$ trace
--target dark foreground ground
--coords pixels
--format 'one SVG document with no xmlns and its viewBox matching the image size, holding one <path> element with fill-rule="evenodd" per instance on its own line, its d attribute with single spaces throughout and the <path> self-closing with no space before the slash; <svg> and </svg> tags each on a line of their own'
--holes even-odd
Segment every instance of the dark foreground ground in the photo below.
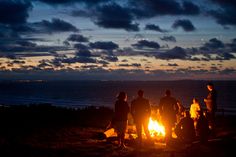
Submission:
<svg viewBox="0 0 236 157">
<path fill-rule="evenodd" d="M 2 107 L 0 109 L 0 157 L 10 156 L 19 157 L 17 156 L 29 157 L 60 157 L 101 156 L 108 157 L 112 156 L 135 157 L 154 157 L 158 156 L 163 157 L 167 156 L 170 157 L 200 157 L 207 156 L 222 157 L 235 156 L 236 148 L 236 123 L 236 117 L 232 116 L 219 116 L 217 119 L 217 130 L 216 137 L 211 137 L 208 143 L 203 145 L 197 141 L 190 145 L 184 145 L 174 141 L 170 146 L 166 146 L 164 142 L 156 142 L 152 144 L 145 143 L 141 148 L 137 148 L 134 140 L 126 140 L 127 148 L 122 149 L 118 149 L 116 141 L 106 139 L 103 133 L 112 116 L 112 111 L 107 108 L 99 108 L 91 107 L 79 110 L 74 110 L 54 107 L 49 105 L 34 105 L 32 106 L 24 106 Z"/>
</svg>

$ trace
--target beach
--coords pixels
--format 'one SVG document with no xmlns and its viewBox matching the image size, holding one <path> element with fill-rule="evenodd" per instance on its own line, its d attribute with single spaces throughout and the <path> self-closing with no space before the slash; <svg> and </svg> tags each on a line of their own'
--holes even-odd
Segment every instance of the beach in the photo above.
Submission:
<svg viewBox="0 0 236 157">
<path fill-rule="evenodd" d="M 41 104 L 41 105 L 1 107 L 0 112 L 1 129 L 0 130 L 0 155 L 3 156 L 53 156 L 63 156 L 67 157 L 76 156 L 122 156 L 126 157 L 135 156 L 143 156 L 147 157 L 156 156 L 211 156 L 222 157 L 231 156 L 234 154 L 236 143 L 236 137 L 235 116 L 229 116 L 225 115 L 217 116 L 216 137 L 210 137 L 208 143 L 204 144 L 200 144 L 198 141 L 194 141 L 192 145 L 184 145 L 174 142 L 169 146 L 166 146 L 164 142 L 156 142 L 152 144 L 144 144 L 141 148 L 137 148 L 134 140 L 126 139 L 126 143 L 127 147 L 123 149 L 118 149 L 117 142 L 114 140 L 108 140 L 104 134 L 107 125 L 111 119 L 112 115 L 112 110 L 104 107 L 99 108 L 95 107 L 90 107 L 83 109 L 75 110 L 52 106 L 48 104 Z"/>
</svg>

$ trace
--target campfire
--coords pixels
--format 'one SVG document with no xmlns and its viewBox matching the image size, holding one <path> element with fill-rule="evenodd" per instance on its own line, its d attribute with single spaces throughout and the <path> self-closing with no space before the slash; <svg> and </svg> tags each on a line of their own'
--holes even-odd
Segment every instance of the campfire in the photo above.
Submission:
<svg viewBox="0 0 236 157">
<path fill-rule="evenodd" d="M 149 122 L 148 128 L 151 136 L 154 139 L 158 139 L 156 140 L 163 139 L 165 136 L 165 131 L 164 127 L 158 120 L 154 120 L 154 119 L 150 117 Z M 134 138 L 136 138 L 137 137 L 136 132 L 136 130 L 134 125 L 128 125 L 128 132 L 126 133 L 125 138 L 130 138 L 132 136 Z M 116 132 L 115 132 L 114 128 L 110 128 L 110 129 L 104 132 L 104 134 L 105 134 L 107 138 L 117 136 Z M 144 131 L 143 130 L 143 135 L 145 135 Z"/>
<path fill-rule="evenodd" d="M 160 124 L 157 120 L 153 120 L 150 116 L 148 128 L 150 133 L 151 137 L 157 137 L 161 136 L 164 137 L 165 135 L 165 131 L 164 126 Z"/>
</svg>

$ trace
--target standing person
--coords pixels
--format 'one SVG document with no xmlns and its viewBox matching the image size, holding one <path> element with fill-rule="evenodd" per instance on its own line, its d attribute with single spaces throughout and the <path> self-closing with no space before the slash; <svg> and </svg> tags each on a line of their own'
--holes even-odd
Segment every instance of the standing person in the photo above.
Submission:
<svg viewBox="0 0 236 157">
<path fill-rule="evenodd" d="M 217 93 L 215 89 L 213 84 L 212 83 L 208 83 L 207 86 L 207 88 L 209 92 L 207 96 L 208 97 L 204 99 L 204 101 L 206 105 L 207 111 L 207 115 L 210 128 L 214 136 L 215 132 L 215 113 L 217 110 Z"/>
<path fill-rule="evenodd" d="M 191 117 L 194 121 L 194 126 L 196 127 L 197 120 L 199 116 L 199 112 L 201 109 L 201 107 L 198 100 L 199 99 L 193 98 L 192 103 L 190 107 L 190 113 Z"/>
<path fill-rule="evenodd" d="M 120 92 L 115 103 L 115 107 L 114 122 L 114 126 L 117 133 L 118 139 L 119 148 L 120 147 L 125 147 L 124 141 L 125 133 L 127 125 L 128 115 L 129 111 L 129 107 L 127 101 L 127 96 L 125 92 Z"/>
<path fill-rule="evenodd" d="M 143 90 L 139 90 L 138 93 L 138 97 L 131 102 L 131 112 L 134 119 L 134 123 L 136 124 L 136 128 L 138 137 L 138 141 L 141 146 L 142 140 L 142 127 L 144 128 L 145 134 L 148 140 L 150 140 L 150 134 L 148 129 L 148 125 L 151 112 L 151 110 L 149 100 L 143 97 L 144 93 L 144 91 Z"/>
<path fill-rule="evenodd" d="M 187 143 L 192 143 L 195 138 L 195 133 L 194 122 L 192 118 L 191 119 L 189 111 L 185 111 L 184 114 L 184 119 L 183 117 L 177 125 L 176 124 L 175 132 L 177 136 L 182 142 Z"/>
<path fill-rule="evenodd" d="M 172 129 L 175 125 L 176 119 L 176 114 L 178 113 L 178 109 L 177 102 L 175 98 L 171 96 L 171 91 L 166 89 L 165 96 L 160 99 L 159 107 L 161 116 L 162 117 L 162 121 L 164 125 L 166 134 L 166 143 L 168 143 L 172 138 Z"/>
</svg>

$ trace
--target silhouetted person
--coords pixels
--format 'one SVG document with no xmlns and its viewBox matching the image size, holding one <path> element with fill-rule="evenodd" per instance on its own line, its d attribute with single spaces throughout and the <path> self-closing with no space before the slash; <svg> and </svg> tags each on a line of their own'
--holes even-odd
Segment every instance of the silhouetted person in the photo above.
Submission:
<svg viewBox="0 0 236 157">
<path fill-rule="evenodd" d="M 125 147 L 124 142 L 125 133 L 127 125 L 128 115 L 129 111 L 129 107 L 127 101 L 127 96 L 125 92 L 120 92 L 117 98 L 118 99 L 115 103 L 115 107 L 114 122 L 114 126 L 117 133 L 119 146 L 121 147 Z"/>
<path fill-rule="evenodd" d="M 176 119 L 176 115 L 178 112 L 178 108 L 176 99 L 171 96 L 171 94 L 170 90 L 166 90 L 165 95 L 165 96 L 160 99 L 159 107 L 161 116 L 162 117 L 162 121 L 164 125 L 166 134 L 166 142 L 168 143 L 171 138 L 172 140 L 172 129 L 175 125 Z"/>
<path fill-rule="evenodd" d="M 197 121 L 196 130 L 197 134 L 199 137 L 200 142 L 202 143 L 206 143 L 208 140 L 209 131 L 208 122 L 207 118 L 205 117 L 202 110 L 200 110 L 199 113 L 199 117 Z"/>
<path fill-rule="evenodd" d="M 193 120 L 190 116 L 190 115 L 189 111 L 185 111 L 184 115 L 184 119 L 183 117 L 177 125 L 176 124 L 175 132 L 178 138 L 182 141 L 186 143 L 192 143 L 195 137 L 194 121 Z"/>
<path fill-rule="evenodd" d="M 199 112 L 201 109 L 201 107 L 199 103 L 199 100 L 195 98 L 193 98 L 192 103 L 190 107 L 190 115 L 191 117 L 194 121 L 194 125 L 196 128 L 196 123 L 199 116 Z"/>
<path fill-rule="evenodd" d="M 204 101 L 206 105 L 207 111 L 207 115 L 210 128 L 213 134 L 215 134 L 215 113 L 217 110 L 217 93 L 215 89 L 213 84 L 212 83 L 208 83 L 207 86 L 207 88 L 209 92 L 206 99 L 204 99 Z"/>
<path fill-rule="evenodd" d="M 150 103 L 149 105 L 149 100 L 143 97 L 144 93 L 142 90 L 139 90 L 138 93 L 138 97 L 131 102 L 131 112 L 134 119 L 134 124 L 135 122 L 138 137 L 138 141 L 140 145 L 142 142 L 142 127 L 144 128 L 145 134 L 148 140 L 150 140 L 150 134 L 148 129 L 148 125 L 151 112 Z"/>
<path fill-rule="evenodd" d="M 177 100 L 178 111 L 177 114 L 177 122 L 179 122 L 184 116 L 185 107 L 183 106 L 179 100 Z"/>
</svg>

